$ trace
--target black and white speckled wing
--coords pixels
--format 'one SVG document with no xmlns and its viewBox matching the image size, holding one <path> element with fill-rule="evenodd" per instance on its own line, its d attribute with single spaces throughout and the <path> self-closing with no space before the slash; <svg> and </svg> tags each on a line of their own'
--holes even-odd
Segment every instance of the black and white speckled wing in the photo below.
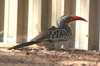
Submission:
<svg viewBox="0 0 100 66">
<path fill-rule="evenodd" d="M 41 33 L 32 40 L 39 41 L 43 41 L 47 40 L 54 41 L 62 41 L 71 39 L 72 35 L 72 34 L 71 30 L 62 29 L 54 27 L 51 28 L 46 31 Z"/>
</svg>

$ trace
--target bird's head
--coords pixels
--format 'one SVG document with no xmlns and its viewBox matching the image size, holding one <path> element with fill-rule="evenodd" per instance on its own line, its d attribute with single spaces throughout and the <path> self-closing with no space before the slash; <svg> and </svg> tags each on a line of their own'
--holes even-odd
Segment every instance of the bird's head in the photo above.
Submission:
<svg viewBox="0 0 100 66">
<path fill-rule="evenodd" d="M 61 25 L 67 24 L 74 21 L 78 20 L 85 21 L 87 22 L 88 21 L 83 18 L 78 16 L 72 16 L 64 15 L 66 16 L 61 16 L 57 23 L 58 23 L 58 26 Z"/>
</svg>

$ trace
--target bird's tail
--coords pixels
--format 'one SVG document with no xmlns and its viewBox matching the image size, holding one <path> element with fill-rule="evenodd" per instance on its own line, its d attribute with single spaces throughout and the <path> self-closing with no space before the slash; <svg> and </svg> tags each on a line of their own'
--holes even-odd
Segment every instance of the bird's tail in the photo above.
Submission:
<svg viewBox="0 0 100 66">
<path fill-rule="evenodd" d="M 7 49 L 9 49 L 9 50 L 13 49 L 17 49 L 22 47 L 31 45 L 37 43 L 41 42 L 39 41 L 29 41 L 31 42 L 22 43 L 13 47 Z"/>
</svg>

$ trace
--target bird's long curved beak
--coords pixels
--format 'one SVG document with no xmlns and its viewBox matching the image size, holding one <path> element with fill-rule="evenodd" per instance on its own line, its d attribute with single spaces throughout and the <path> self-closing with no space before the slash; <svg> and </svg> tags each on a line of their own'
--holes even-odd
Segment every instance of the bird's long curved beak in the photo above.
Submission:
<svg viewBox="0 0 100 66">
<path fill-rule="evenodd" d="M 87 20 L 81 17 L 77 16 L 71 16 L 73 17 L 73 21 L 76 20 L 81 20 L 87 22 L 89 22 Z"/>
</svg>

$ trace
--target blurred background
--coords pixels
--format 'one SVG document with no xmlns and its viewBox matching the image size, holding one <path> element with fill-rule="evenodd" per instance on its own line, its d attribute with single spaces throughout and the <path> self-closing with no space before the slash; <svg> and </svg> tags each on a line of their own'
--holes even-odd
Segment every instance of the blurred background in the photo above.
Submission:
<svg viewBox="0 0 100 66">
<path fill-rule="evenodd" d="M 100 28 L 99 30 L 100 26 L 100 0 L 0 0 L 0 47 L 3 43 L 6 47 L 7 45 L 8 47 L 9 43 L 16 44 L 28 41 L 35 37 L 38 34 L 42 31 L 43 31 L 51 27 L 52 26 L 56 26 L 56 22 L 59 17 L 63 15 L 73 15 L 80 16 L 84 18 L 88 21 L 88 23 L 80 21 L 75 22 L 71 24 L 73 31 L 73 37 L 70 43 L 72 46 L 74 48 L 90 50 L 100 50 Z"/>
</svg>

